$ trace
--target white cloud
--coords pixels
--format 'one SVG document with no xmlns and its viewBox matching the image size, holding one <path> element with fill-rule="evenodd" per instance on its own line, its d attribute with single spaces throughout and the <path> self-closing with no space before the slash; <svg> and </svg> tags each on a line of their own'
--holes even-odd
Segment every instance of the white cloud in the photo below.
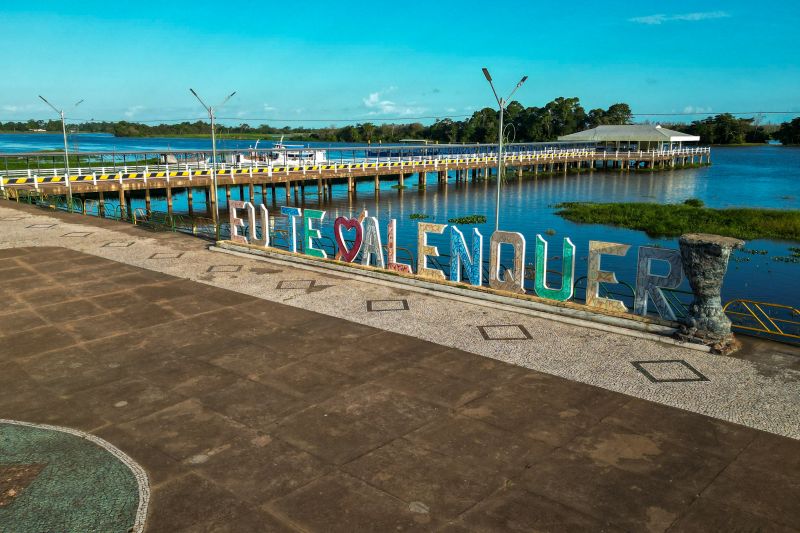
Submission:
<svg viewBox="0 0 800 533">
<path fill-rule="evenodd" d="M 372 110 L 371 113 L 392 113 L 396 111 L 397 107 L 395 102 L 387 99 L 382 99 L 382 92 L 373 92 L 366 98 L 362 99 L 364 106 Z"/>
<path fill-rule="evenodd" d="M 125 117 L 131 118 L 138 114 L 141 110 L 145 109 L 145 107 L 141 105 L 135 105 L 137 106 L 132 106 L 127 109 L 124 113 Z"/>
<path fill-rule="evenodd" d="M 683 113 L 689 114 L 690 113 L 699 113 L 697 114 L 711 113 L 712 109 L 711 107 L 691 106 L 687 106 L 683 108 Z"/>
<path fill-rule="evenodd" d="M 3 105 L 2 107 L 3 111 L 14 113 L 15 113 L 21 110 L 21 106 L 11 105 Z"/>
<path fill-rule="evenodd" d="M 732 15 L 724 11 L 713 11 L 711 12 L 697 12 L 671 15 L 659 14 L 630 18 L 629 22 L 648 25 L 659 25 L 666 22 L 681 21 L 699 21 L 713 19 L 727 18 Z"/>
<path fill-rule="evenodd" d="M 363 105 L 369 110 L 367 115 L 384 115 L 409 116 L 421 113 L 425 111 L 424 107 L 417 106 L 415 102 L 411 102 L 407 104 L 399 104 L 393 100 L 386 99 L 384 94 L 393 92 L 398 89 L 394 86 L 389 87 L 389 88 L 371 93 L 366 98 L 362 98 Z"/>
<path fill-rule="evenodd" d="M 275 111 L 278 109 L 266 103 L 263 104 L 263 110 L 266 112 L 270 112 Z"/>
</svg>

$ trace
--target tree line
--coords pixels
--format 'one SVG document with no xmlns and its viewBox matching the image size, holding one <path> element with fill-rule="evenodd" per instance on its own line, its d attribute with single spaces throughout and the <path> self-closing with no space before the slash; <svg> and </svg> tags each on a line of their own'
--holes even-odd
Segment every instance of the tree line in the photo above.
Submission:
<svg viewBox="0 0 800 533">
<path fill-rule="evenodd" d="M 499 135 L 499 110 L 487 107 L 475 112 L 465 120 L 441 119 L 427 126 L 419 122 L 382 124 L 367 122 L 339 127 L 333 125 L 325 127 L 276 127 L 265 124 L 254 126 L 244 123 L 233 126 L 218 125 L 220 136 L 237 135 L 267 136 L 284 135 L 292 139 L 325 142 L 363 143 L 394 142 L 404 139 L 424 139 L 441 143 L 496 143 Z M 504 115 L 505 137 L 510 142 L 528 142 L 553 141 L 558 137 L 602 125 L 619 125 L 632 123 L 633 116 L 629 104 L 617 102 L 606 109 L 598 108 L 587 111 L 576 97 L 569 98 L 559 97 L 541 107 L 525 107 L 515 100 L 509 104 Z M 785 144 L 800 144 L 800 119 L 774 126 L 759 124 L 756 118 L 738 118 L 729 114 L 721 114 L 685 124 L 664 124 L 664 126 L 700 136 L 702 144 L 727 144 L 762 143 L 775 138 Z M 208 122 L 199 121 L 152 125 L 126 121 L 95 121 L 69 125 L 69 130 L 92 133 L 109 133 L 119 137 L 193 135 L 207 135 L 210 127 Z M 0 131 L 27 132 L 37 130 L 61 132 L 61 122 L 54 120 L 30 120 L 23 122 L 0 122 Z"/>
</svg>

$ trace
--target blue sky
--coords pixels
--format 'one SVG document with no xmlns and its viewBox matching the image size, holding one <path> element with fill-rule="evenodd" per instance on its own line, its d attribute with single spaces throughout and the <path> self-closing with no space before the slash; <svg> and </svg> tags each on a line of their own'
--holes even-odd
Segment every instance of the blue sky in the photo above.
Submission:
<svg viewBox="0 0 800 533">
<path fill-rule="evenodd" d="M 192 86 L 209 102 L 216 102 L 235 89 L 238 93 L 219 114 L 234 122 L 284 124 L 343 124 L 344 120 L 373 121 L 395 118 L 459 116 L 495 103 L 480 69 L 487 65 L 501 91 L 509 91 L 524 73 L 530 78 L 517 97 L 525 105 L 541 105 L 558 96 L 579 96 L 587 109 L 625 101 L 638 113 L 709 112 L 775 110 L 800 111 L 800 67 L 798 63 L 800 3 L 792 0 L 764 3 L 740 0 L 717 1 L 493 2 L 480 1 L 376 2 L 177 2 L 21 1 L 3 0 L 0 4 L 0 41 L 5 75 L 0 78 L 0 121 L 49 117 L 51 113 L 36 97 L 41 94 L 60 106 L 85 98 L 83 105 L 67 114 L 77 118 L 145 120 L 200 118 L 202 110 L 187 90 Z"/>
</svg>

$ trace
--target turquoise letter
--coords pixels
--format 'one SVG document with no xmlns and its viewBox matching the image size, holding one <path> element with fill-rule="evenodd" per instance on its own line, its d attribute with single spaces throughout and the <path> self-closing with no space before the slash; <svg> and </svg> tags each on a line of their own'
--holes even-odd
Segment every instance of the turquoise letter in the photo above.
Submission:
<svg viewBox="0 0 800 533">
<path fill-rule="evenodd" d="M 327 258 L 327 254 L 323 249 L 315 248 L 313 244 L 313 239 L 321 239 L 321 234 L 318 228 L 312 228 L 312 220 L 318 220 L 321 222 L 325 215 L 325 211 L 313 209 L 305 209 L 303 216 L 304 220 L 304 250 L 305 254 L 316 257 Z"/>
<path fill-rule="evenodd" d="M 565 301 L 570 299 L 573 294 L 573 282 L 575 266 L 575 246 L 568 237 L 563 240 L 562 265 L 562 280 L 560 289 L 552 289 L 547 286 L 546 277 L 548 242 L 537 234 L 536 253 L 535 290 L 536 294 L 540 297 L 559 301 Z"/>
</svg>

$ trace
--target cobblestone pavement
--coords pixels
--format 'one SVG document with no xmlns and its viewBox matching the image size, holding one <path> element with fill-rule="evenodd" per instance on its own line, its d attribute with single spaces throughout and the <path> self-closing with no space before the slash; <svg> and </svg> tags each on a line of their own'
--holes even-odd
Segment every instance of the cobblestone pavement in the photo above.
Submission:
<svg viewBox="0 0 800 533">
<path fill-rule="evenodd" d="M 797 371 L 692 350 L 273 263 L 209 252 L 205 242 L 181 235 L 149 233 L 125 224 L 2 204 L 0 212 L 0 358 L 0 417 L 76 428 L 100 436 L 138 461 L 149 474 L 152 494 L 146 531 L 575 530 L 700 531 L 741 529 L 790 531 L 800 529 L 800 448 L 799 437 Z"/>
</svg>

